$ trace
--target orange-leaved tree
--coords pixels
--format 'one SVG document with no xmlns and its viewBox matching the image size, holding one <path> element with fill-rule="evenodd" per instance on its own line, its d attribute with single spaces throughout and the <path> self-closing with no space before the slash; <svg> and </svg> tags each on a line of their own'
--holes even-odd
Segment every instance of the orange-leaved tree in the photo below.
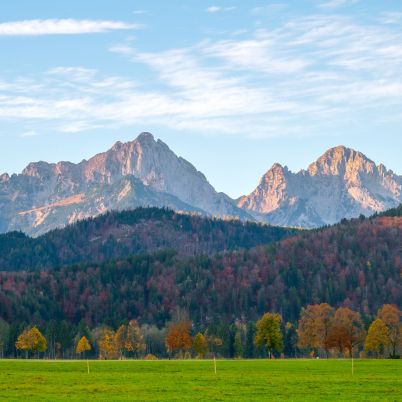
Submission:
<svg viewBox="0 0 402 402">
<path fill-rule="evenodd" d="M 179 352 L 180 357 L 183 357 L 185 351 L 189 350 L 192 346 L 193 342 L 190 333 L 191 328 L 192 324 L 191 321 L 181 321 L 183 322 L 173 323 L 169 326 L 166 337 L 165 342 L 167 350 L 169 353 Z"/>
<path fill-rule="evenodd" d="M 332 318 L 334 314 L 334 309 L 326 303 L 321 303 L 323 304 L 310 305 L 302 309 L 297 331 L 298 339 L 298 346 L 303 349 L 312 349 L 313 351 L 317 349 L 324 349 L 328 356 L 328 351 L 326 346 Z"/>
<path fill-rule="evenodd" d="M 36 352 L 38 354 L 45 351 L 47 347 L 47 343 L 45 338 L 36 326 L 34 327 L 25 329 L 19 336 L 15 344 L 17 349 L 24 350 L 27 358 L 28 356 L 28 351 Z"/>
<path fill-rule="evenodd" d="M 339 307 L 336 311 L 332 319 L 330 328 L 326 343 L 326 349 L 337 349 L 341 353 L 347 352 L 352 356 L 353 351 L 356 346 L 364 341 L 365 335 L 365 328 L 359 313 L 346 307 Z"/>
<path fill-rule="evenodd" d="M 118 357 L 118 351 L 115 340 L 115 332 L 107 327 L 101 329 L 98 340 L 99 352 L 99 359 L 113 359 Z"/>
</svg>

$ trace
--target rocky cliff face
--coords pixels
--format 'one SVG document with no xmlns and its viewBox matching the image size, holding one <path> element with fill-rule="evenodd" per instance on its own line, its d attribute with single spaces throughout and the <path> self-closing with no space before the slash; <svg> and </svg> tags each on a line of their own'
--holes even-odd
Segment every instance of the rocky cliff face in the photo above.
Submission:
<svg viewBox="0 0 402 402">
<path fill-rule="evenodd" d="M 109 210 L 131 209 L 140 206 L 168 207 L 176 210 L 216 216 L 265 221 L 274 225 L 289 226 L 316 227 L 363 214 L 367 215 L 393 207 L 402 202 L 402 177 L 373 162 L 359 152 L 343 147 L 337 147 L 329 150 L 305 170 L 295 173 L 276 163 L 262 178 L 258 186 L 250 195 L 241 197 L 237 202 L 222 193 L 217 193 L 202 173 L 187 161 L 175 155 L 164 142 L 155 139 L 150 133 L 142 133 L 133 141 L 125 143 L 118 142 L 109 150 L 77 164 L 66 162 L 51 164 L 44 162 L 31 163 L 18 175 L 1 174 L 0 179 L 0 231 L 21 230 L 31 235 L 38 235 L 57 227 L 62 227 L 77 220 L 95 216 Z"/>
<path fill-rule="evenodd" d="M 344 218 L 356 217 L 361 214 L 368 215 L 391 208 L 402 202 L 402 177 L 398 176 L 381 165 L 377 165 L 361 153 L 344 147 L 340 146 L 329 150 L 307 168 L 295 174 L 289 171 L 286 167 L 276 164 L 263 176 L 258 186 L 250 195 L 239 198 L 237 205 L 253 214 L 258 219 L 265 220 L 273 224 L 291 226 L 314 227 L 335 223 Z"/>
<path fill-rule="evenodd" d="M 21 230 L 32 235 L 37 235 L 57 227 L 61 227 L 76 220 L 97 215 L 111 209 L 121 210 L 143 206 L 166 206 L 177 210 L 190 211 L 207 215 L 238 216 L 246 219 L 251 217 L 247 212 L 239 209 L 229 197 L 215 191 L 203 174 L 196 170 L 190 163 L 174 154 L 164 142 L 157 140 L 149 133 L 143 133 L 133 141 L 126 143 L 117 142 L 111 149 L 78 164 L 63 161 L 53 165 L 45 162 L 30 163 L 20 175 L 9 176 L 5 174 L 0 176 L 0 232 L 12 230 Z"/>
</svg>

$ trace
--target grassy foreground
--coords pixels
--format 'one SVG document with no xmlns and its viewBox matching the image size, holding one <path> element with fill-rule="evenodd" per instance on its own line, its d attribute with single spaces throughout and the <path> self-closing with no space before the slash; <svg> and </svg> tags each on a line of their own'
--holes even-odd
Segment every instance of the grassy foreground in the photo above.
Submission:
<svg viewBox="0 0 402 402">
<path fill-rule="evenodd" d="M 91 373 L 87 374 L 86 361 L 40 361 L 0 360 L 0 399 L 9 401 L 22 400 L 54 401 L 59 400 L 98 400 L 111 401 L 118 400 L 141 401 L 254 401 L 282 400 L 295 401 L 317 400 L 390 401 L 402 401 L 402 361 L 382 360 L 355 360 L 353 377 L 350 360 L 251 360 L 217 361 L 217 372 L 215 376 L 212 361 L 89 361 Z"/>
</svg>

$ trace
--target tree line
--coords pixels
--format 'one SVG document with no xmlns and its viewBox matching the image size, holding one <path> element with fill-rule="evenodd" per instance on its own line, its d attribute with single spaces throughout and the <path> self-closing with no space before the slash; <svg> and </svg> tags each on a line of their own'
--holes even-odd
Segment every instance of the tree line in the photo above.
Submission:
<svg viewBox="0 0 402 402">
<path fill-rule="evenodd" d="M 14 340 L 10 325 L 3 321 L 0 322 L 0 348 L 2 357 L 88 358 L 111 359 L 134 358 L 154 359 L 163 358 L 197 358 L 220 357 L 232 358 L 325 357 L 385 357 L 398 358 L 402 345 L 402 313 L 397 306 L 389 304 L 383 305 L 378 311 L 375 319 L 366 326 L 359 313 L 347 307 L 334 308 L 326 303 L 305 306 L 301 310 L 298 323 L 284 322 L 280 314 L 267 312 L 255 322 L 243 322 L 238 320 L 230 325 L 219 322 L 203 327 L 191 322 L 183 312 L 178 311 L 175 319 L 163 328 L 141 324 L 136 320 L 131 320 L 127 323 L 119 325 L 116 329 L 106 326 L 95 327 L 92 331 L 82 322 L 73 334 L 67 349 L 65 342 L 66 333 L 58 332 L 54 322 L 43 328 L 36 326 L 26 326 Z M 14 344 L 13 352 L 9 347 Z"/>
</svg>

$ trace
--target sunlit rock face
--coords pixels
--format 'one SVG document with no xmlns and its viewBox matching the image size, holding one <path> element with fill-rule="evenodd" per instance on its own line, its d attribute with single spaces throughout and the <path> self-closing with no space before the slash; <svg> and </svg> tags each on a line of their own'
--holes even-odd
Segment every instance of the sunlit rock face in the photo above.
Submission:
<svg viewBox="0 0 402 402">
<path fill-rule="evenodd" d="M 224 217 L 239 217 L 245 219 L 253 219 L 246 211 L 239 209 L 229 197 L 216 191 L 201 172 L 197 171 L 194 166 L 182 158 L 175 155 L 166 144 L 159 140 L 155 140 L 151 133 L 142 133 L 133 141 L 125 143 L 118 142 L 109 150 L 77 164 L 66 162 L 51 164 L 44 162 L 30 163 L 21 174 L 9 176 L 5 174 L 0 176 L 0 231 L 21 230 L 29 234 L 37 235 L 54 228 L 61 227 L 76 220 L 98 215 L 112 209 L 127 209 L 142 206 L 168 207 L 177 210 Z"/>
<path fill-rule="evenodd" d="M 110 210 L 130 209 L 141 206 L 168 207 L 178 211 L 223 217 L 234 217 L 246 220 L 258 220 L 277 225 L 309 227 L 316 227 L 363 214 L 367 215 L 393 207 L 402 202 L 402 178 L 389 171 L 382 165 L 377 165 L 362 154 L 344 147 L 337 147 L 329 150 L 307 168 L 295 174 L 279 164 L 275 164 L 262 178 L 258 186 L 250 195 L 241 197 L 236 202 L 224 194 L 216 192 L 205 176 L 186 160 L 174 154 L 164 142 L 157 140 L 149 133 L 142 133 L 135 140 L 125 143 L 117 142 L 111 149 L 79 163 L 61 162 L 54 164 L 43 162 L 30 163 L 19 175 L 0 174 L 0 231 L 21 230 L 32 235 L 38 235 L 55 228 L 62 227 L 79 219 L 92 217 Z"/>
<path fill-rule="evenodd" d="M 393 207 L 402 202 L 402 177 L 388 170 L 382 165 L 377 165 L 362 153 L 340 146 L 329 150 L 307 168 L 297 173 L 290 172 L 286 167 L 276 164 L 263 176 L 258 186 L 251 194 L 238 199 L 237 205 L 253 214 L 257 218 L 279 225 L 310 227 L 315 227 L 335 223 L 344 218 L 356 217 L 361 214 L 368 215 Z"/>
</svg>

